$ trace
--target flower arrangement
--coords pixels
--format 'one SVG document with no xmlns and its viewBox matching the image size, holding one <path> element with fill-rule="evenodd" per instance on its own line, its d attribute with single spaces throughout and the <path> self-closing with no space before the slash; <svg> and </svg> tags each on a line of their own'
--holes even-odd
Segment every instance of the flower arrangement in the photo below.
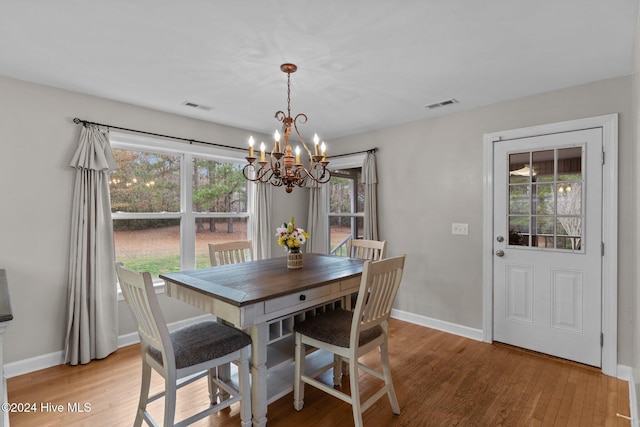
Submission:
<svg viewBox="0 0 640 427">
<path fill-rule="evenodd" d="M 278 239 L 278 244 L 284 247 L 287 251 L 295 253 L 300 251 L 301 247 L 305 244 L 307 239 L 309 238 L 309 234 L 302 229 L 294 226 L 294 218 L 292 215 L 289 224 L 283 222 L 283 226 L 276 229 L 276 236 Z"/>
</svg>

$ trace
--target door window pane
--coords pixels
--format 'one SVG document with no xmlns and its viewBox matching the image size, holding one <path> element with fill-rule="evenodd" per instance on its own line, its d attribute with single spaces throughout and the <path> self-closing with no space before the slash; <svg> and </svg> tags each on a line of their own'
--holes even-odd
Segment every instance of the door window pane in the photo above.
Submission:
<svg viewBox="0 0 640 427">
<path fill-rule="evenodd" d="M 558 152 L 558 181 L 573 181 L 582 179 L 582 147 L 571 147 L 573 148 L 559 149 Z"/>
<path fill-rule="evenodd" d="M 557 213 L 560 215 L 582 215 L 582 183 L 578 182 L 566 182 L 568 183 L 557 184 L 558 199 L 557 202 Z"/>
<path fill-rule="evenodd" d="M 581 250 L 582 226 L 584 221 L 583 208 L 583 147 L 571 147 L 569 148 L 513 153 L 509 155 L 509 220 L 509 245 L 566 250 Z"/>
<path fill-rule="evenodd" d="M 536 219 L 536 233 L 539 235 L 554 235 L 554 216 L 537 216 Z"/>
<path fill-rule="evenodd" d="M 529 214 L 531 209 L 530 206 L 530 185 L 509 185 L 509 214 Z"/>
<path fill-rule="evenodd" d="M 531 169 L 530 166 L 530 153 L 521 153 L 511 154 L 509 157 L 509 183 L 526 183 L 530 182 Z"/>
<path fill-rule="evenodd" d="M 554 150 L 545 150 L 543 151 L 535 151 L 531 153 L 533 167 L 535 171 L 535 182 L 554 182 Z"/>
<path fill-rule="evenodd" d="M 535 193 L 535 207 L 532 212 L 532 213 L 540 215 L 541 214 L 553 214 L 555 209 L 554 184 L 538 184 L 533 186 Z"/>
<path fill-rule="evenodd" d="M 530 217 L 526 216 L 510 216 L 509 219 L 509 245 L 518 246 L 529 246 L 529 225 Z"/>
</svg>

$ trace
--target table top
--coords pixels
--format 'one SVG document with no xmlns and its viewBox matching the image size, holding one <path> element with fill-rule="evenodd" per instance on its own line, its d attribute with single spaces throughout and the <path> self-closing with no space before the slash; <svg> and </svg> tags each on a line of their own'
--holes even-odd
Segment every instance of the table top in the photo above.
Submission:
<svg viewBox="0 0 640 427">
<path fill-rule="evenodd" d="M 304 266 L 300 269 L 287 269 L 287 256 L 235 264 L 162 274 L 158 276 L 165 280 L 222 300 L 237 306 L 243 306 L 358 276 L 362 273 L 364 261 L 360 259 L 309 253 L 304 253 Z"/>
<path fill-rule="evenodd" d="M 7 277 L 6 276 L 6 272 L 4 269 L 0 269 L 0 322 L 11 321 L 13 317 L 11 308 Z"/>
</svg>

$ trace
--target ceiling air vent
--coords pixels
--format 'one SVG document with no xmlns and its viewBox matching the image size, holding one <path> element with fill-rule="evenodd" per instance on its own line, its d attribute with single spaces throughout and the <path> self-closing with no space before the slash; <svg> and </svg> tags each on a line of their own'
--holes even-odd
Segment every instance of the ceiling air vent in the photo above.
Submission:
<svg viewBox="0 0 640 427">
<path fill-rule="evenodd" d="M 452 98 L 450 99 L 439 102 L 433 103 L 425 106 L 425 108 L 432 109 L 443 107 L 449 105 L 458 103 L 457 99 Z"/>
<path fill-rule="evenodd" d="M 183 105 L 192 108 L 200 109 L 205 111 L 209 111 L 213 109 L 214 108 L 210 107 L 195 103 L 187 101 L 186 101 L 181 104 Z"/>
</svg>

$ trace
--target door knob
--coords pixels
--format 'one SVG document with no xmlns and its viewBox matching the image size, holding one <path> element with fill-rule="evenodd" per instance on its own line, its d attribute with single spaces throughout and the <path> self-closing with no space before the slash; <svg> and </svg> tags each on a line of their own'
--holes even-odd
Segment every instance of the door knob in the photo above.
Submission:
<svg viewBox="0 0 640 427">
<path fill-rule="evenodd" d="M 498 250 L 495 252 L 496 256 L 501 257 L 505 256 L 504 255 L 504 251 L 502 250 Z"/>
</svg>

